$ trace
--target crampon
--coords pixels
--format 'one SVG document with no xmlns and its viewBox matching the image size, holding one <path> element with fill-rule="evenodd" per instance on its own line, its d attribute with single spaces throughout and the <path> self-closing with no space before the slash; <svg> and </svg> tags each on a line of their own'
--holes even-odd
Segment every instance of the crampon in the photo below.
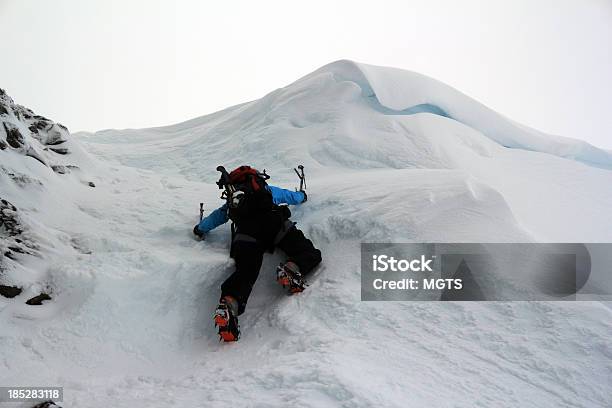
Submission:
<svg viewBox="0 0 612 408">
<path fill-rule="evenodd" d="M 218 329 L 218 333 L 220 337 L 219 341 L 230 342 L 237 341 L 240 336 L 240 330 L 238 320 L 229 304 L 223 298 L 217 307 L 217 308 L 214 314 L 214 319 L 215 325 Z"/>
<path fill-rule="evenodd" d="M 304 291 L 307 286 L 307 284 L 302 275 L 299 271 L 299 268 L 292 262 L 288 262 L 284 264 L 281 263 L 277 268 L 277 281 L 280 285 L 289 290 L 289 294 L 295 294 Z"/>
</svg>

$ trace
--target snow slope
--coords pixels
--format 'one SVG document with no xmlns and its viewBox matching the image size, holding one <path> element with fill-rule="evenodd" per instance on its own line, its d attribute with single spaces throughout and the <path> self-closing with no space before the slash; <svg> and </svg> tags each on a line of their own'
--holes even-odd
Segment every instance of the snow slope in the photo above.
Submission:
<svg viewBox="0 0 612 408">
<path fill-rule="evenodd" d="M 26 288 L 14 299 L 0 298 L 0 384 L 57 384 L 65 386 L 65 407 L 195 406 L 326 407 L 518 406 L 525 407 L 603 407 L 612 405 L 608 384 L 612 382 L 611 307 L 603 302 L 427 303 L 360 301 L 359 243 L 364 242 L 609 242 L 612 237 L 612 154 L 576 140 L 547 136 L 506 119 L 455 90 L 416 73 L 339 60 L 257 100 L 173 126 L 139 130 L 114 130 L 74 135 L 71 142 L 87 151 L 72 157 L 96 188 L 83 185 L 84 175 L 71 179 L 39 175 L 45 191 L 16 186 L 6 175 L 1 178 L 2 195 L 45 231 L 58 231 L 79 244 L 42 254 L 39 274 L 0 276 Z M 293 209 L 293 218 L 322 250 L 324 262 L 304 294 L 287 298 L 273 280 L 273 271 L 282 254 L 267 256 L 247 311 L 240 320 L 244 335 L 238 344 L 219 344 L 210 320 L 221 283 L 233 268 L 227 253 L 229 229 L 221 226 L 200 243 L 190 236 L 201 200 L 209 212 L 221 204 L 214 168 L 221 163 L 229 168 L 246 162 L 268 171 L 274 184 L 290 188 L 296 184 L 292 167 L 301 162 L 307 169 L 309 202 Z M 29 159 L 8 149 L 0 152 L 1 161 L 26 174 L 36 171 Z M 39 307 L 25 305 L 26 293 L 45 283 L 54 298 Z M 24 256 L 19 263 L 28 266 L 31 257 Z"/>
</svg>

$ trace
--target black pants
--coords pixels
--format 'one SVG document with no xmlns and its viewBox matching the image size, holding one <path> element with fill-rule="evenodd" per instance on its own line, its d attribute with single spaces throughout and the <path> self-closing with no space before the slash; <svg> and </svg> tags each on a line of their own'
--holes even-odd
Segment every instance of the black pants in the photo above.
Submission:
<svg viewBox="0 0 612 408">
<path fill-rule="evenodd" d="M 232 275 L 221 285 L 222 296 L 230 295 L 239 301 L 239 315 L 244 312 L 248 298 L 256 281 L 261 267 L 266 246 L 259 242 L 241 241 L 234 242 L 232 250 L 233 257 L 235 261 L 236 268 Z M 288 260 L 297 264 L 302 275 L 306 275 L 314 269 L 321 261 L 321 251 L 315 248 L 312 242 L 304 236 L 303 232 L 292 226 L 282 239 L 275 245 L 287 254 Z"/>
</svg>

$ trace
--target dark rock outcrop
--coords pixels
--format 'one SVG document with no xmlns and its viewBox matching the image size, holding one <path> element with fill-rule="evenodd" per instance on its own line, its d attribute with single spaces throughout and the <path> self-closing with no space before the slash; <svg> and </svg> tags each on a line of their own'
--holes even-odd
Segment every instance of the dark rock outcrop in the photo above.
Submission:
<svg viewBox="0 0 612 408">
<path fill-rule="evenodd" d="M 66 174 L 70 172 L 68 168 L 66 166 L 58 165 L 52 165 L 51 167 L 54 172 L 58 174 Z"/>
<path fill-rule="evenodd" d="M 63 155 L 65 155 L 69 153 L 69 150 L 66 148 L 50 148 L 48 149 L 56 153 Z"/>
<path fill-rule="evenodd" d="M 44 301 L 53 299 L 46 293 L 42 293 L 26 301 L 26 304 L 31 305 L 42 305 Z"/>
<path fill-rule="evenodd" d="M 17 296 L 22 292 L 22 288 L 15 286 L 0 285 L 0 295 L 5 297 L 8 298 L 13 298 Z"/>
<path fill-rule="evenodd" d="M 17 208 L 6 200 L 0 198 L 0 227 L 4 227 L 4 229 L 9 237 L 17 236 L 23 233 L 23 230 L 18 219 L 17 212 Z"/>
<path fill-rule="evenodd" d="M 17 262 L 20 255 L 39 255 L 39 246 L 24 235 L 25 228 L 20 221 L 17 208 L 12 204 L 6 200 L 0 198 L 0 236 L 2 240 L 0 243 L 0 248 L 2 248 L 2 256 Z M 4 266 L 0 258 L 0 271 Z"/>
<path fill-rule="evenodd" d="M 16 149 L 23 147 L 25 143 L 25 139 L 17 127 L 7 122 L 2 122 L 6 133 L 6 140 L 8 144 L 12 147 Z"/>
</svg>

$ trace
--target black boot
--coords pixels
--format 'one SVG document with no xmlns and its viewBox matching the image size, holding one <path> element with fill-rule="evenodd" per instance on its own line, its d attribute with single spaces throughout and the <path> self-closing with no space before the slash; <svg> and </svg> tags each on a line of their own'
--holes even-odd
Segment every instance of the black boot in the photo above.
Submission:
<svg viewBox="0 0 612 408">
<path fill-rule="evenodd" d="M 220 337 L 220 341 L 230 342 L 239 340 L 240 334 L 240 330 L 237 317 L 238 308 L 238 304 L 237 300 L 230 296 L 222 297 L 214 315 L 215 326 L 218 327 L 218 333 Z"/>
<path fill-rule="evenodd" d="M 290 294 L 300 293 L 307 287 L 306 283 L 298 267 L 294 262 L 289 261 L 283 264 L 281 263 L 277 268 L 277 282 L 283 286 L 283 288 L 288 288 Z"/>
</svg>

